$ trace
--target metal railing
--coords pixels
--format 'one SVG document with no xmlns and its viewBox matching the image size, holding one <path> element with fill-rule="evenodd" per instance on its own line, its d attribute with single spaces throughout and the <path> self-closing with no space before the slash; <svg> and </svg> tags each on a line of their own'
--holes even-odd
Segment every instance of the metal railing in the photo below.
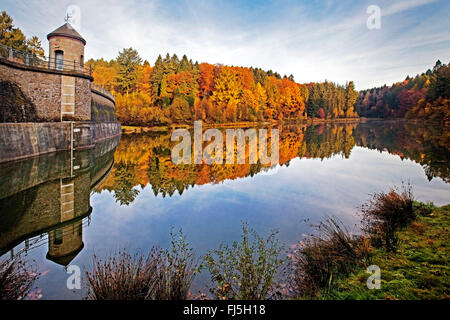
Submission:
<svg viewBox="0 0 450 320">
<path fill-rule="evenodd" d="M 92 72 L 91 67 L 78 62 L 74 60 L 65 60 L 54 57 L 40 57 L 36 55 L 31 53 L 27 53 L 19 51 L 7 46 L 0 44 L 0 58 L 3 58 L 15 63 L 21 64 L 27 66 L 45 69 L 48 69 L 60 71 L 67 71 L 79 73 L 85 75 L 92 76 Z"/>
<path fill-rule="evenodd" d="M 45 69 L 50 69 L 60 71 L 69 71 L 79 73 L 90 76 L 92 76 L 92 70 L 90 65 L 79 64 L 75 61 L 64 60 L 47 57 L 40 57 L 30 53 L 25 53 L 4 45 L 0 43 L 0 58 L 3 58 L 15 63 L 21 64 L 27 66 Z M 92 82 L 91 84 L 91 88 L 105 95 L 114 101 L 114 96 L 108 91 L 99 85 Z"/>
<path fill-rule="evenodd" d="M 114 101 L 115 101 L 114 96 L 108 91 L 99 85 L 96 84 L 92 82 L 91 85 L 91 89 L 92 89 L 101 93 L 108 97 Z"/>
</svg>

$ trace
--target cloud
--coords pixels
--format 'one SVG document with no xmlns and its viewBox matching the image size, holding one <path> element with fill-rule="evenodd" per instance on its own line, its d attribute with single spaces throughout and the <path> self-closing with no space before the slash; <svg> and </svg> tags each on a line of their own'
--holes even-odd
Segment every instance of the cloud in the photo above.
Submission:
<svg viewBox="0 0 450 320">
<path fill-rule="evenodd" d="M 402 1 L 395 3 L 391 4 L 390 6 L 385 9 L 382 10 L 382 16 L 392 15 L 398 13 L 414 8 L 428 4 L 435 2 L 437 1 L 435 0 L 409 0 L 407 1 Z"/>
<path fill-rule="evenodd" d="M 429 0 L 360 2 L 346 1 L 303 2 L 290 0 L 281 2 L 227 1 L 162 1 L 158 0 L 150 1 L 92 1 L 88 0 L 62 1 L 45 5 L 44 1 L 29 1 L 25 3 L 11 0 L 5 0 L 4 8 L 12 15 L 17 25 L 23 28 L 27 35 L 38 34 L 43 40 L 48 32 L 62 24 L 66 8 L 70 4 L 77 4 L 81 9 L 82 34 L 87 40 L 86 57 L 113 59 L 123 47 L 132 47 L 138 50 L 142 57 L 153 64 L 159 54 L 174 53 L 180 56 L 184 54 L 195 61 L 259 67 L 276 71 L 282 74 L 293 74 L 297 82 L 304 82 L 328 80 L 343 83 L 353 79 L 358 89 L 391 83 L 422 72 L 433 66 L 436 60 L 450 61 L 450 23 L 448 19 L 450 4 L 445 1 Z M 381 6 L 382 20 L 382 30 L 368 30 L 366 26 L 367 15 L 366 9 L 371 3 Z"/>
</svg>

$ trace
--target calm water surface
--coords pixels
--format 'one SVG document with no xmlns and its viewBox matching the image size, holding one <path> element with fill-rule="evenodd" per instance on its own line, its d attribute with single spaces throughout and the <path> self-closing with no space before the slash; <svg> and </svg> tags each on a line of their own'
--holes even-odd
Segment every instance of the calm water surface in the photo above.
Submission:
<svg viewBox="0 0 450 320">
<path fill-rule="evenodd" d="M 311 232 L 310 224 L 318 222 L 325 216 L 335 215 L 357 232 L 358 208 L 371 194 L 408 181 L 414 186 L 414 193 L 419 200 L 429 200 L 438 205 L 450 203 L 449 133 L 441 128 L 402 122 L 369 122 L 358 124 L 332 124 L 309 126 L 280 126 L 280 166 L 267 168 L 261 165 L 174 165 L 170 160 L 170 133 L 147 133 L 125 134 L 118 140 L 105 141 L 93 150 L 77 152 L 72 166 L 68 153 L 60 153 L 16 163 L 0 166 L 0 253 L 3 260 L 20 253 L 33 261 L 42 275 L 36 284 L 42 291 L 43 299 L 81 299 L 86 293 L 82 290 L 69 291 L 66 287 L 66 266 L 74 264 L 86 270 L 90 269 L 93 254 L 104 257 L 116 250 L 125 248 L 134 252 L 146 252 L 153 246 L 168 247 L 170 228 L 182 229 L 199 256 L 223 242 L 229 243 L 239 239 L 241 221 L 246 221 L 262 235 L 273 229 L 280 230 L 279 238 L 288 246 L 300 240 L 303 234 Z M 194 289 L 200 289 L 207 279 L 207 273 L 196 278 Z"/>
</svg>

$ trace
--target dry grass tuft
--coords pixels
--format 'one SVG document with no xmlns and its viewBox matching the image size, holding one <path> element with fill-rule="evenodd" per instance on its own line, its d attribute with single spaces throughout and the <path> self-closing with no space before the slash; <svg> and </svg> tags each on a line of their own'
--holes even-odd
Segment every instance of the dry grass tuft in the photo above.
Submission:
<svg viewBox="0 0 450 320">
<path fill-rule="evenodd" d="M 367 238 L 359 235 L 354 235 L 336 218 L 328 218 L 315 227 L 319 234 L 312 235 L 304 241 L 300 242 L 296 249 L 294 249 L 291 255 L 292 266 L 291 285 L 292 289 L 297 296 L 308 297 L 319 295 L 319 291 L 326 288 L 330 288 L 333 278 L 349 274 L 357 265 L 365 261 L 369 258 L 370 248 L 370 244 Z"/>
<path fill-rule="evenodd" d="M 373 194 L 371 199 L 361 207 L 362 216 L 363 230 L 370 238 L 374 247 L 383 247 L 390 252 L 395 252 L 398 246 L 398 237 L 396 232 L 407 226 L 416 219 L 416 214 L 413 207 L 414 201 L 411 184 L 407 184 L 399 188 L 393 188 L 387 193 L 382 192 Z"/>
<path fill-rule="evenodd" d="M 133 256 L 126 252 L 118 252 L 102 262 L 94 255 L 94 268 L 92 273 L 87 272 L 87 276 L 89 288 L 88 298 L 95 300 L 183 300 L 188 298 L 189 289 L 198 270 L 198 267 L 194 260 L 193 250 L 188 245 L 181 231 L 177 234 L 171 233 L 171 250 L 162 250 L 158 248 L 152 248 L 146 258 L 142 255 L 137 254 Z"/>
<path fill-rule="evenodd" d="M 36 272 L 29 267 L 20 257 L 17 257 L 13 260 L 5 260 L 0 263 L 0 300 L 22 300 L 27 296 L 38 276 Z"/>
</svg>

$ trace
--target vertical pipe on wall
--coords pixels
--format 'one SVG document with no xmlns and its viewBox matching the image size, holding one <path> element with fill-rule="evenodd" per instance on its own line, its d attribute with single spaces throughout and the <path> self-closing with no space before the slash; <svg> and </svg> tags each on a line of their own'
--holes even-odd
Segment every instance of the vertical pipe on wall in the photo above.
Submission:
<svg viewBox="0 0 450 320">
<path fill-rule="evenodd" d="M 74 140 L 74 121 L 71 121 L 70 124 L 71 124 L 70 127 L 70 163 L 71 177 L 73 177 L 73 158 Z"/>
</svg>

